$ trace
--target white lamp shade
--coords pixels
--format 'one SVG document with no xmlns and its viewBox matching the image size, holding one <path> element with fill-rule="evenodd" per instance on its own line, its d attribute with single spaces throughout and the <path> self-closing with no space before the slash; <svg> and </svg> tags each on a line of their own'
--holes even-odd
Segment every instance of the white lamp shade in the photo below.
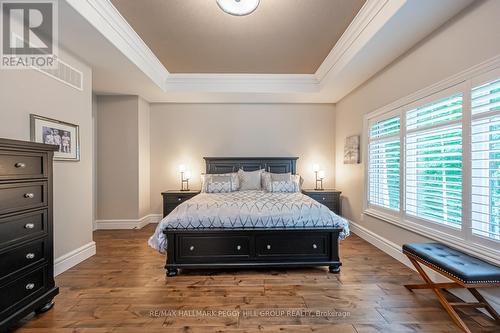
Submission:
<svg viewBox="0 0 500 333">
<path fill-rule="evenodd" d="M 255 11 L 259 4 L 260 0 L 216 0 L 219 7 L 225 12 L 232 15 L 238 16 L 242 16 L 247 15 Z"/>
<path fill-rule="evenodd" d="M 186 166 L 184 164 L 180 164 L 179 167 L 179 172 L 185 172 L 186 170 Z"/>
<path fill-rule="evenodd" d="M 324 170 L 320 170 L 318 173 L 318 178 L 320 179 L 324 179 L 325 177 L 325 172 Z"/>
<path fill-rule="evenodd" d="M 320 168 L 319 164 L 315 163 L 314 163 L 312 167 L 313 172 L 317 172 L 321 169 Z"/>
<path fill-rule="evenodd" d="M 185 179 L 191 179 L 191 172 L 190 171 L 186 171 L 184 175 Z"/>
</svg>

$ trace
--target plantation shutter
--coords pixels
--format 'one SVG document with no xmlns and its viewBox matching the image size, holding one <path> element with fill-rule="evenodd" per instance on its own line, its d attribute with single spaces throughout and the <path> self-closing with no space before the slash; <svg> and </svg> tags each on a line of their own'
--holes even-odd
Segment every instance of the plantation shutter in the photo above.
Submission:
<svg viewBox="0 0 500 333">
<path fill-rule="evenodd" d="M 369 157 L 368 180 L 369 191 L 368 200 L 369 204 L 375 205 L 398 211 L 400 207 L 400 139 L 399 135 L 400 131 L 400 117 L 396 116 L 388 119 L 382 120 L 371 125 L 369 132 L 369 141 L 368 153 Z"/>
<path fill-rule="evenodd" d="M 457 228 L 461 228 L 462 213 L 462 94 L 457 94 L 406 112 L 406 148 L 405 177 L 406 187 L 405 192 L 406 214 L 437 223 Z"/>
<path fill-rule="evenodd" d="M 472 89 L 472 123 L 471 127 L 472 179 L 471 199 L 472 203 L 472 234 L 500 241 L 500 80 L 496 80 Z"/>
</svg>

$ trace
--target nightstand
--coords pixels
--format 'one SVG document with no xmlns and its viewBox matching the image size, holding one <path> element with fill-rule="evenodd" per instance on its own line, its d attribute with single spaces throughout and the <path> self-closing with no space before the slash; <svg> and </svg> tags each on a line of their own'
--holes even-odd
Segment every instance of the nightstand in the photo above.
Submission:
<svg viewBox="0 0 500 333">
<path fill-rule="evenodd" d="M 198 190 L 183 191 L 177 190 L 170 190 L 161 193 L 163 198 L 163 217 L 164 217 L 174 210 L 178 205 L 200 193 L 200 191 Z"/>
<path fill-rule="evenodd" d="M 334 189 L 317 190 L 311 189 L 302 189 L 302 193 L 308 196 L 326 206 L 332 211 L 336 214 L 340 216 L 341 215 L 340 202 L 340 196 L 341 192 Z"/>
</svg>

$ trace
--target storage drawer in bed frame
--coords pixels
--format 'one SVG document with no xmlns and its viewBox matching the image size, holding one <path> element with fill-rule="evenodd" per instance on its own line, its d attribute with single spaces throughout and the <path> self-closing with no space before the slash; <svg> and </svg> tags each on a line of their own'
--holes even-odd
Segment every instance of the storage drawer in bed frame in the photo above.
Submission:
<svg viewBox="0 0 500 333">
<path fill-rule="evenodd" d="M 329 266 L 331 272 L 339 272 L 340 264 L 338 246 L 338 237 L 341 229 L 249 229 L 173 230 L 166 231 L 168 242 L 166 270 L 168 276 L 176 276 L 179 268 L 221 268 L 240 267 L 238 268 L 293 266 L 297 267 L 316 266 Z"/>
</svg>

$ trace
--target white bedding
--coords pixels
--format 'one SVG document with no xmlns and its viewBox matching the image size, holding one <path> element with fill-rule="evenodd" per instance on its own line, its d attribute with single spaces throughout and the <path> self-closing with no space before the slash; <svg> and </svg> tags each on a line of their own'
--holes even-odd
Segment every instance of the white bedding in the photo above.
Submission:
<svg viewBox="0 0 500 333">
<path fill-rule="evenodd" d="M 343 228 L 338 238 L 343 239 L 349 235 L 349 228 L 347 220 L 331 212 L 329 208 L 301 193 L 273 193 L 253 190 L 251 191 L 239 191 L 228 193 L 202 193 L 179 205 L 159 223 L 154 234 L 150 238 L 148 244 L 161 252 L 165 252 L 167 246 L 164 231 L 171 229 L 204 229 L 221 228 L 234 229 L 246 228 L 250 229 L 259 228 L 327 228 L 336 227 Z"/>
</svg>

